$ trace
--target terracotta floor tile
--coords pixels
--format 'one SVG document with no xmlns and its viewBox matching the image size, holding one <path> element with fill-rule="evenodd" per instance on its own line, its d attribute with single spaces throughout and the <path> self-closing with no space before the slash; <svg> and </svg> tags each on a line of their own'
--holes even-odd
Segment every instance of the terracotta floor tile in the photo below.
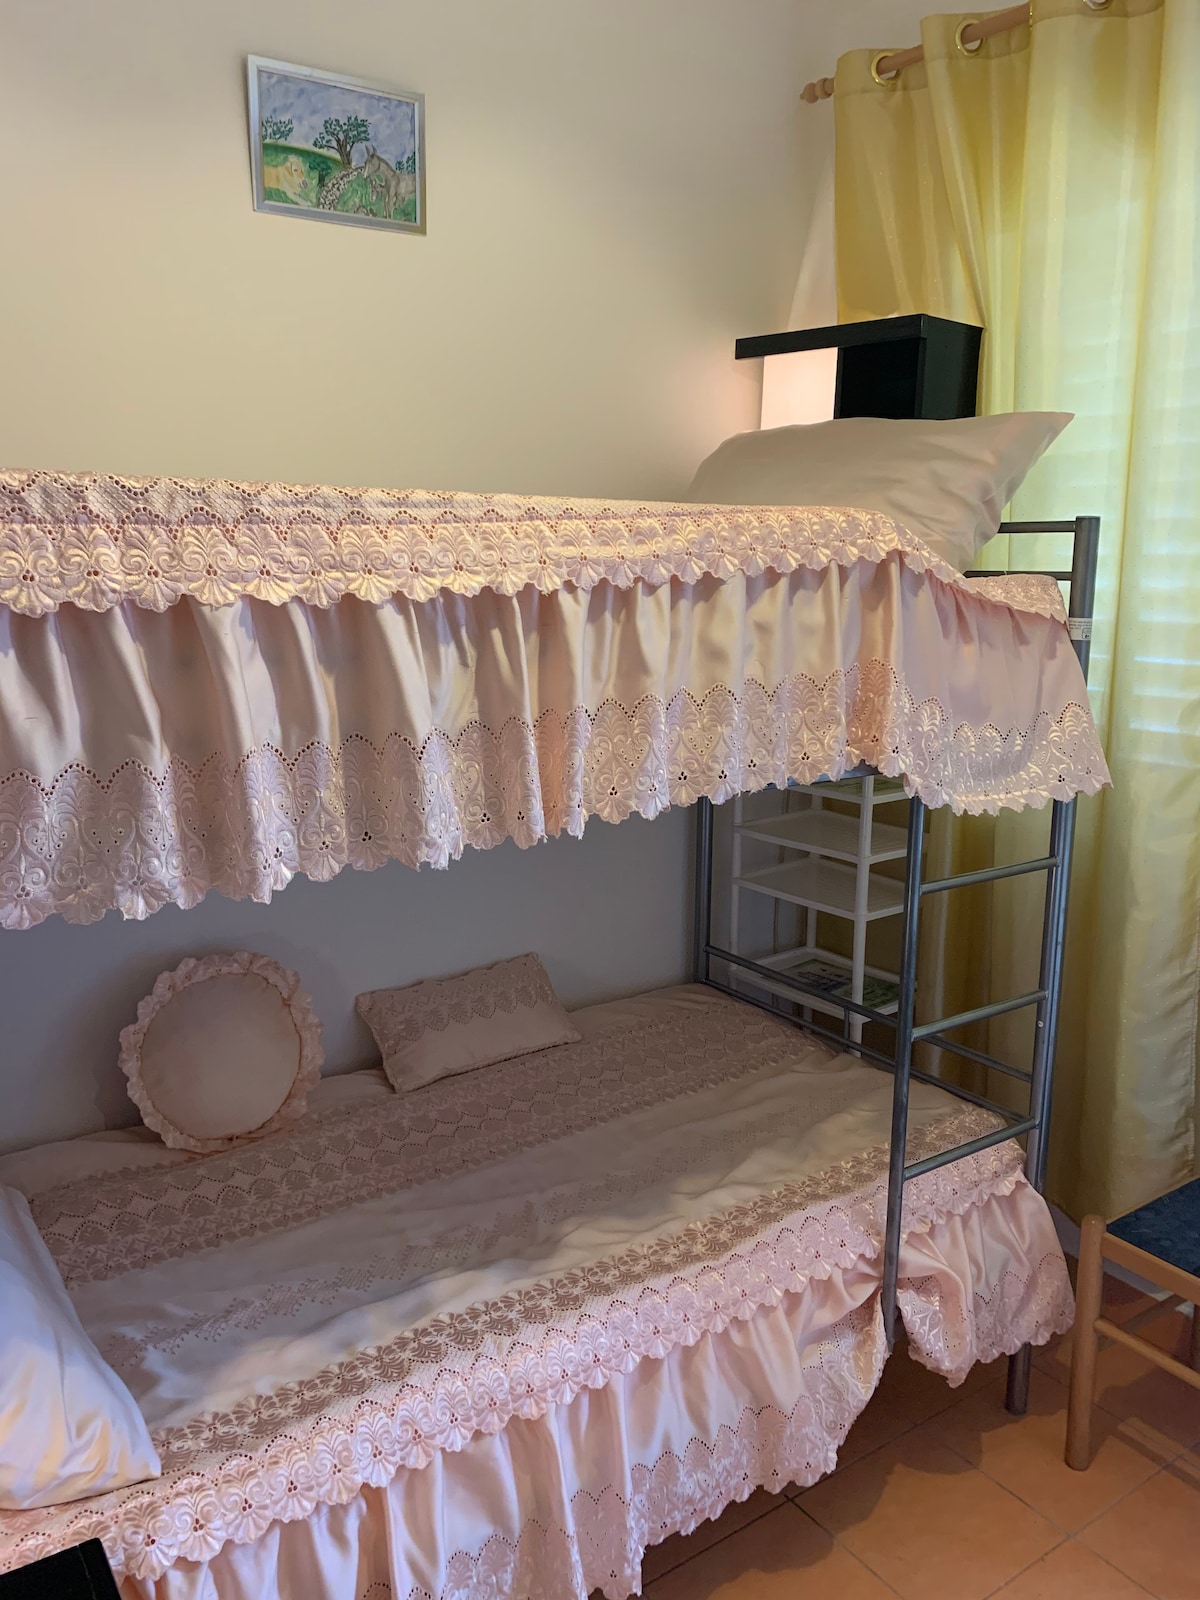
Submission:
<svg viewBox="0 0 1200 1600">
<path fill-rule="evenodd" d="M 968 1397 L 930 1421 L 925 1430 L 1067 1532 L 1077 1530 L 1147 1479 L 1176 1454 L 1174 1445 L 1139 1437 L 1133 1429 L 1099 1408 L 1095 1411 L 1092 1466 L 1082 1473 L 1069 1469 L 1064 1460 L 1067 1389 L 1035 1368 L 1031 1379 L 1029 1412 L 1022 1418 L 1011 1417 L 989 1392 Z"/>
<path fill-rule="evenodd" d="M 843 1470 L 873 1451 L 895 1440 L 910 1430 L 914 1423 L 901 1405 L 891 1403 L 888 1396 L 876 1393 L 851 1429 L 838 1454 L 838 1471 Z M 793 1498 L 806 1491 L 794 1490 Z"/>
<path fill-rule="evenodd" d="M 1200 1589 L 1200 1462 L 1193 1456 L 1185 1456 L 1167 1466 L 1078 1534 L 1080 1541 L 1161 1600 L 1194 1600 Z"/>
<path fill-rule="evenodd" d="M 756 1491 L 745 1501 L 730 1505 L 719 1518 L 703 1522 L 690 1534 L 685 1536 L 674 1534 L 645 1552 L 642 1565 L 643 1586 L 702 1551 L 733 1534 L 786 1502 L 785 1497 L 773 1495 L 762 1489 Z"/>
<path fill-rule="evenodd" d="M 995 1594 L 994 1600 L 1148 1600 L 1148 1592 L 1082 1546 L 1072 1541 L 1066 1541 Z"/>
<path fill-rule="evenodd" d="M 895 1600 L 895 1593 L 794 1505 L 786 1504 L 709 1549 L 701 1557 L 673 1570 L 648 1587 L 648 1600 L 797 1600 L 797 1596 L 810 1596 L 815 1600 Z"/>
<path fill-rule="evenodd" d="M 880 1383 L 869 1404 L 913 1424 L 920 1423 L 953 1405 L 967 1393 L 973 1393 L 992 1385 L 1006 1365 L 1003 1361 L 973 1368 L 962 1386 L 953 1389 L 943 1377 L 930 1371 L 909 1355 L 906 1345 L 900 1342 L 885 1364 Z"/>
<path fill-rule="evenodd" d="M 1200 1443 L 1200 1392 L 1128 1349 L 1111 1344 L 1101 1350 L 1097 1363 L 1096 1403 L 1115 1416 L 1133 1422 L 1148 1445 L 1168 1452 L 1172 1442 L 1178 1449 Z M 1147 1325 L 1141 1332 L 1146 1339 L 1186 1360 L 1190 1328 L 1187 1317 L 1169 1314 Z M 1068 1335 L 1035 1355 L 1035 1365 L 1064 1384 L 1069 1382 L 1072 1336 Z M 1123 1320 L 1119 1314 L 1112 1317 L 1114 1321 Z"/>
<path fill-rule="evenodd" d="M 906 1600 L 981 1600 L 1050 1550 L 1062 1538 L 1059 1529 L 929 1434 L 926 1424 L 807 1491 L 798 1504 Z"/>
</svg>

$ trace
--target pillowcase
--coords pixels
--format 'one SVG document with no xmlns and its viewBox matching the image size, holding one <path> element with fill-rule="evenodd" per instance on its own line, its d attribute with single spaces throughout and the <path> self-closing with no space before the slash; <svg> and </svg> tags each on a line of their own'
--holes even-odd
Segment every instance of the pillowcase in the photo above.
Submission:
<svg viewBox="0 0 1200 1600">
<path fill-rule="evenodd" d="M 1031 412 L 946 420 L 854 418 L 740 434 L 726 441 L 701 464 L 685 498 L 688 502 L 714 504 L 853 507 L 886 513 L 959 571 L 973 565 L 982 546 L 997 532 L 1004 509 L 1036 461 L 1072 419 L 1072 413 Z"/>
<path fill-rule="evenodd" d="M 441 1079 L 532 1052 L 579 1040 L 580 1036 L 555 995 L 540 959 L 532 953 L 447 978 L 425 981 L 406 987 L 362 993 L 356 999 L 356 1007 L 376 1039 L 389 1080 L 398 1092 L 410 1091 Z"/>
<path fill-rule="evenodd" d="M 320 1025 L 296 975 L 265 956 L 243 952 L 185 959 L 175 970 L 160 975 L 150 995 L 139 1004 L 136 1022 L 121 1032 L 120 1064 L 127 1077 L 129 1093 L 146 1123 L 172 1148 L 208 1153 L 253 1140 L 304 1114 L 308 1094 L 318 1081 L 323 1057 Z"/>
<path fill-rule="evenodd" d="M 32 1219 L 26 1200 L 13 1189 L 0 1185 L 0 1429 L 0 1509 L 8 1511 L 56 1505 L 160 1476 L 161 1466 L 143 1418 L 127 1388 L 102 1359 L 82 1327 L 56 1267 Z"/>
</svg>

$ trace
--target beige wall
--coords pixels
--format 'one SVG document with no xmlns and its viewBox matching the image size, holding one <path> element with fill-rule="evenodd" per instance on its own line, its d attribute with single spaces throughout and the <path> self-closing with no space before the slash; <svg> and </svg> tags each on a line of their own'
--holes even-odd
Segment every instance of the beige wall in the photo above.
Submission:
<svg viewBox="0 0 1200 1600">
<path fill-rule="evenodd" d="M 4 150 L 0 309 L 0 452 L 6 465 L 667 497 L 678 493 L 707 449 L 756 417 L 757 374 L 734 367 L 732 340 L 785 321 L 801 250 L 808 110 L 796 104 L 805 54 L 829 7 L 782 0 L 292 0 L 47 0 L 0 0 L 0 149 Z M 194 913 L 0 935 L 0 1147 L 130 1119 L 115 1065 L 116 1035 L 159 970 L 188 954 L 219 948 L 260 948 L 299 968 L 326 1024 L 329 1062 L 337 1070 L 368 1060 L 371 1047 L 351 1013 L 354 991 L 538 948 L 569 1003 L 673 980 L 685 973 L 690 818 L 679 814 L 521 853 L 508 846 L 435 875 L 394 867 L 321 886 L 298 882 L 266 908 L 211 898 Z M 243 64 L 251 52 L 417 88 L 427 95 L 429 235 L 420 239 L 257 214 L 250 208 Z"/>
<path fill-rule="evenodd" d="M 799 162 L 794 63 L 802 32 L 796 0 L 337 0 L 212 0 L 190 5 L 152 0 L 4 0 L 0 66 L 0 146 L 4 152 L 4 370 L 0 414 L 6 457 L 25 464 L 256 478 L 665 495 L 682 489 L 701 454 L 751 414 L 753 379 L 732 366 L 733 337 L 775 324 L 788 305 L 801 239 L 793 199 Z M 254 213 L 250 207 L 243 57 L 250 51 L 417 88 L 427 94 L 429 235 L 414 238 Z"/>
</svg>

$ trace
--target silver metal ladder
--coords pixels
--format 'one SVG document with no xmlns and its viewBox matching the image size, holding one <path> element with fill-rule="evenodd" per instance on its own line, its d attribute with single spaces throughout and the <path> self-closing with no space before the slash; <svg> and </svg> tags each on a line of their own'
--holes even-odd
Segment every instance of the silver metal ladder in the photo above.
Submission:
<svg viewBox="0 0 1200 1600">
<path fill-rule="evenodd" d="M 894 1073 L 881 1309 L 889 1348 L 894 1344 L 899 1320 L 897 1297 L 904 1184 L 930 1171 L 1013 1138 L 1026 1138 L 1026 1177 L 1037 1191 L 1044 1190 L 1076 799 L 1052 802 L 1048 853 L 1034 859 L 922 882 L 921 869 L 926 806 L 916 797 L 909 802 L 898 1004 L 894 1014 L 882 1013 L 845 998 L 835 1001 L 843 1016 L 841 1033 L 806 1018 L 803 1028 Z M 920 906 L 930 895 L 1032 873 L 1047 874 L 1037 987 L 1029 992 L 919 1025 L 915 1019 Z M 778 1014 L 778 1002 L 760 1001 L 712 976 L 713 961 L 768 982 L 777 997 L 781 984 L 802 1005 L 806 994 L 829 998 L 797 977 L 714 944 L 711 937 L 713 890 L 713 805 L 703 798 L 698 805 L 693 968 L 696 980 Z M 906 1161 L 910 1085 L 914 1078 L 995 1113 L 1005 1125 L 964 1144 L 912 1163 Z M 1087 680 L 1100 524 L 1095 516 L 1068 521 L 1004 523 L 998 532 L 1011 535 L 1073 534 L 1072 569 L 1045 574 L 1070 584 L 1068 612 L 1072 641 Z M 960 1058 L 1024 1082 L 1028 1087 L 1028 1108 L 1024 1115 L 913 1066 L 913 1048 L 925 1042 Z M 947 1037 L 957 1028 L 1027 1008 L 1035 1010 L 1035 1034 L 1031 1065 L 1028 1071 Z M 1027 1409 L 1031 1353 L 1027 1345 L 1009 1360 L 1006 1406 L 1018 1415 Z M 862 1042 L 861 1023 L 876 1022 L 894 1030 L 894 1050 L 888 1054 Z M 1000 576 L 1006 574 L 973 572 L 966 576 Z"/>
</svg>

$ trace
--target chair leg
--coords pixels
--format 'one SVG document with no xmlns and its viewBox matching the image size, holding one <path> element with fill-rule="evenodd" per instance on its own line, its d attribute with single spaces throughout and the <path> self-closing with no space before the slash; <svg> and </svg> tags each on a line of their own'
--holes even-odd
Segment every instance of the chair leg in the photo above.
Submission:
<svg viewBox="0 0 1200 1600">
<path fill-rule="evenodd" d="M 1069 1467 L 1083 1472 L 1089 1465 L 1091 1457 L 1091 1427 L 1098 1339 L 1095 1324 L 1102 1308 L 1103 1266 L 1101 1246 L 1105 1228 L 1104 1218 L 1090 1214 L 1082 1223 L 1077 1288 L 1065 1458 Z"/>
</svg>

